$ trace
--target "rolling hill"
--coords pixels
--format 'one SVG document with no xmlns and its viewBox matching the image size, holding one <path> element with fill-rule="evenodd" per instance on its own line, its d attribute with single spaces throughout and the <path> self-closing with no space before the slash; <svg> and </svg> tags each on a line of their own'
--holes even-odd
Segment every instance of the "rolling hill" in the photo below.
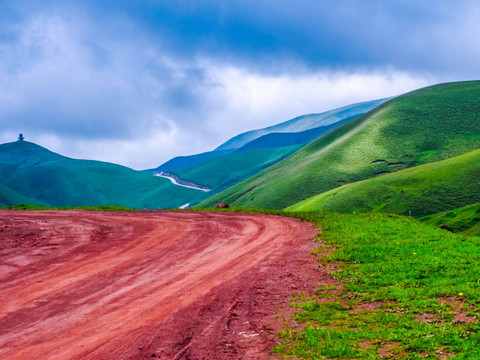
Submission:
<svg viewBox="0 0 480 360">
<path fill-rule="evenodd" d="M 420 220 L 428 224 L 446 228 L 453 232 L 461 232 L 469 236 L 480 236 L 480 203 L 477 203 L 454 209 L 436 214 L 430 215 L 420 218 Z"/>
<path fill-rule="evenodd" d="M 152 169 L 148 169 L 144 171 L 151 172 L 169 172 L 174 171 L 179 169 L 183 169 L 198 165 L 208 161 L 222 155 L 232 152 L 227 150 L 228 151 L 214 151 L 206 152 L 198 154 L 186 156 L 178 156 L 171 159 L 156 168 Z"/>
<path fill-rule="evenodd" d="M 258 138 L 246 144 L 238 150 L 219 156 L 204 163 L 184 169 L 179 169 L 172 171 L 182 179 L 192 179 L 195 183 L 207 186 L 212 189 L 210 194 L 214 194 L 254 175 L 264 169 L 280 161 L 293 153 L 310 141 L 343 124 L 353 120 L 359 116 L 355 116 L 340 121 L 336 123 L 296 133 L 271 133 Z"/>
<path fill-rule="evenodd" d="M 480 81 L 470 81 L 437 85 L 417 90 L 388 101 L 366 114 L 330 132 L 304 147 L 291 156 L 256 175 L 202 202 L 198 206 L 209 206 L 221 201 L 238 206 L 272 208 L 284 208 L 310 197 L 343 185 L 412 167 L 451 158 L 480 148 Z"/>
<path fill-rule="evenodd" d="M 464 206 L 480 201 L 480 149 L 445 160 L 402 170 L 397 172 L 345 185 L 302 201 L 285 209 L 287 211 L 314 211 L 323 210 L 341 212 L 384 212 L 411 215 L 417 217 L 434 214 Z"/>
<path fill-rule="evenodd" d="M 169 180 L 153 176 L 145 172 L 137 171 L 118 165 L 98 161 L 78 160 L 62 156 L 30 142 L 19 141 L 0 145 L 0 202 L 4 205 L 11 205 L 27 202 L 42 205 L 61 206 L 118 205 L 136 208 L 159 208 L 178 207 L 195 199 L 201 192 L 172 185 Z"/>
<path fill-rule="evenodd" d="M 421 190 L 420 175 L 426 173 L 420 165 L 429 164 L 430 172 L 469 171 L 474 168 L 456 169 L 438 162 L 480 149 L 480 81 L 472 81 L 436 85 L 411 92 L 388 101 L 380 100 L 351 105 L 321 114 L 305 115 L 268 128 L 251 131 L 234 137 L 212 152 L 186 157 L 178 157 L 156 169 L 148 171 L 136 171 L 122 166 L 102 162 L 67 158 L 32 143 L 22 141 L 0 145 L 0 206 L 29 202 L 42 205 L 61 206 L 115 205 L 139 208 L 175 208 L 188 203 L 209 207 L 221 201 L 238 206 L 272 208 L 284 208 L 316 195 L 350 184 L 354 188 L 360 185 L 359 181 L 370 179 L 376 187 L 385 186 L 384 179 L 394 179 L 387 174 L 394 173 L 399 176 L 388 184 L 415 181 Z M 420 216 L 428 213 L 419 211 L 420 207 L 392 195 L 396 199 L 367 203 L 360 206 L 349 204 L 350 208 L 400 212 L 409 211 Z M 175 186 L 167 179 L 151 176 L 155 170 L 167 170 L 180 179 L 211 188 L 211 193 Z M 429 205 L 428 215 L 453 208 Z M 467 205 L 459 196 L 449 204 L 455 207 Z M 335 201 L 345 198 L 349 188 L 345 186 Z M 383 195 L 392 193 L 392 188 Z M 419 198 L 412 197 L 418 204 Z M 447 173 L 444 179 L 451 179 Z"/>
<path fill-rule="evenodd" d="M 0 207 L 5 207 L 17 204 L 29 204 L 46 205 L 46 204 L 36 199 L 31 198 L 24 196 L 4 185 L 0 183 Z"/>
<path fill-rule="evenodd" d="M 165 171 L 181 179 L 211 188 L 211 192 L 197 198 L 197 202 L 210 196 L 250 177 L 284 159 L 303 146 L 322 135 L 340 126 L 353 120 L 368 110 L 387 100 L 382 99 L 363 103 L 351 105 L 319 114 L 312 114 L 299 117 L 274 126 L 239 135 L 229 140 L 214 151 L 186 157 L 178 157 L 171 160 L 155 169 L 145 170 L 151 172 Z M 254 139 L 249 142 L 245 143 L 246 139 Z M 189 166 L 182 168 L 182 164 Z"/>
</svg>

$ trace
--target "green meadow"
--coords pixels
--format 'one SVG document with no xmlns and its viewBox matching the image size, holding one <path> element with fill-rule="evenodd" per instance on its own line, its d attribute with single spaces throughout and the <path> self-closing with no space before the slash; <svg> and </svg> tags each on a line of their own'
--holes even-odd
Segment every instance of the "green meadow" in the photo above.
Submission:
<svg viewBox="0 0 480 360">
<path fill-rule="evenodd" d="M 419 219 L 426 223 L 440 227 L 445 227 L 450 231 L 458 233 L 461 232 L 466 235 L 475 236 L 480 236 L 480 203 L 476 203 L 471 205 L 423 217 Z"/>
<path fill-rule="evenodd" d="M 293 212 L 266 209 L 233 207 L 214 211 L 263 213 L 293 217 L 314 223 L 321 229 L 316 239 L 318 246 L 312 253 L 318 260 L 319 267 L 328 276 L 322 278 L 315 293 L 294 295 L 291 300 L 291 306 L 294 312 L 291 318 L 285 318 L 283 328 L 278 334 L 278 344 L 272 351 L 284 359 L 439 359 L 480 359 L 480 353 L 480 261 L 480 237 L 451 233 L 409 216 L 381 213 L 340 213 L 327 211 Z M 472 209 L 466 208 L 455 212 L 459 214 Z"/>
<path fill-rule="evenodd" d="M 316 253 L 322 253 L 329 248 L 336 250 L 319 258 L 319 264 L 335 280 L 334 284 L 319 284 L 318 293 L 311 296 L 297 296 L 292 299 L 292 305 L 296 310 L 293 321 L 285 324 L 285 330 L 280 333 L 280 343 L 274 351 L 285 358 L 326 359 L 377 359 L 381 357 L 401 359 L 480 359 L 480 339 L 478 319 L 480 307 L 480 237 L 469 237 L 462 234 L 454 234 L 422 223 L 410 217 L 386 214 L 345 214 L 329 212 L 290 213 L 289 215 L 315 222 L 323 231 L 318 235 L 319 247 Z"/>
</svg>

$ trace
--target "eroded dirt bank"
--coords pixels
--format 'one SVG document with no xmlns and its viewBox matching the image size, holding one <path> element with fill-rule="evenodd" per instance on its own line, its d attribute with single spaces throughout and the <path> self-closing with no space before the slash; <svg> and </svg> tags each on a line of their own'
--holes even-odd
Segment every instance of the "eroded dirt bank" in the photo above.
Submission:
<svg viewBox="0 0 480 360">
<path fill-rule="evenodd" d="M 0 359 L 145 359 L 149 358 L 176 359 L 268 359 L 275 334 L 281 324 L 281 312 L 288 307 L 291 293 L 312 291 L 317 287 L 319 274 L 315 257 L 308 252 L 315 247 L 312 239 L 316 231 L 310 224 L 291 219 L 263 215 L 151 211 L 126 213 L 105 213 L 78 211 L 0 211 Z"/>
</svg>

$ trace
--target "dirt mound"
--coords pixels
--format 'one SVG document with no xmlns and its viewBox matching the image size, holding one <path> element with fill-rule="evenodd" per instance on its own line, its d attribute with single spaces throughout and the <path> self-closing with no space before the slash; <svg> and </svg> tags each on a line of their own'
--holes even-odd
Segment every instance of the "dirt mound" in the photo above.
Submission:
<svg viewBox="0 0 480 360">
<path fill-rule="evenodd" d="M 319 276 L 315 257 L 308 252 L 315 246 L 311 239 L 316 231 L 310 224 L 286 218 L 262 215 L 165 211 L 110 213 L 75 211 L 0 211 L 0 290 L 2 297 L 0 304 L 0 358 L 11 359 L 186 359 L 267 359 L 282 320 L 281 313 L 287 310 L 291 293 L 314 290 Z"/>
</svg>

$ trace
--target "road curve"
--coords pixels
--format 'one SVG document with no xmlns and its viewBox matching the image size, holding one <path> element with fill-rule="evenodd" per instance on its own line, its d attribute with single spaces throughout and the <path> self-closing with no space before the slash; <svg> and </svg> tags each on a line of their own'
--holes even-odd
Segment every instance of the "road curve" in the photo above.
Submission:
<svg viewBox="0 0 480 360">
<path fill-rule="evenodd" d="M 179 186 L 201 191 L 206 192 L 212 191 L 209 187 L 203 186 L 198 185 L 189 181 L 183 180 L 176 176 L 172 174 L 164 172 L 156 173 L 156 172 L 152 175 L 159 177 L 165 178 L 171 181 L 172 184 Z"/>
<path fill-rule="evenodd" d="M 268 359 L 275 330 L 274 315 L 293 292 L 311 290 L 317 285 L 316 258 L 308 252 L 315 246 L 312 239 L 316 231 L 310 224 L 287 218 L 261 215 L 222 213 L 153 211 L 114 213 L 75 211 L 0 211 L 0 359 L 145 359 L 149 358 L 182 359 Z"/>
</svg>

